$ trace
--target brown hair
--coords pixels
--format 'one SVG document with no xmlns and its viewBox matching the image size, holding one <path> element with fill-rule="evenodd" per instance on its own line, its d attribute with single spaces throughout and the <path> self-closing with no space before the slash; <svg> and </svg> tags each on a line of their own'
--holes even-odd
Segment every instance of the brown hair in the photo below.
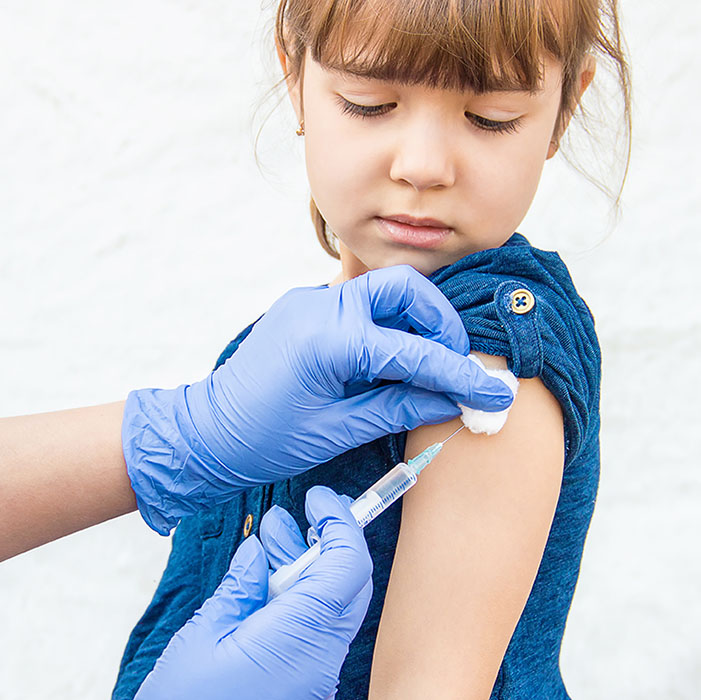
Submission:
<svg viewBox="0 0 701 700">
<path fill-rule="evenodd" d="M 588 116 L 578 103 L 577 79 L 586 55 L 592 54 L 613 66 L 623 104 L 626 154 L 625 169 L 616 198 L 618 206 L 630 160 L 631 107 L 630 76 L 618 19 L 617 0 L 280 0 L 276 15 L 275 40 L 288 59 L 288 78 L 300 79 L 305 54 L 308 49 L 312 58 L 327 68 L 337 68 L 367 77 L 448 88 L 467 89 L 480 93 L 501 89 L 536 90 L 542 78 L 541 65 L 543 55 L 547 53 L 559 61 L 563 70 L 562 97 L 554 139 L 560 139 L 571 117 L 579 107 L 583 117 Z M 329 254 L 339 258 L 333 236 L 312 197 L 310 208 L 319 241 Z M 604 185 L 599 187 L 611 195 Z"/>
</svg>

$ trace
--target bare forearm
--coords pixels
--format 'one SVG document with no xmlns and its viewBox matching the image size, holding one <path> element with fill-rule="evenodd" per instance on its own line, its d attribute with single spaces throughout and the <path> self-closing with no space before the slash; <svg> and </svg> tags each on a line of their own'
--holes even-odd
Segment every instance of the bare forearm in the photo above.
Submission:
<svg viewBox="0 0 701 700">
<path fill-rule="evenodd" d="M 121 446 L 121 427 L 124 402 L 99 406 L 27 416 L 0 419 L 0 561 L 37 546 L 136 509 L 136 502 L 128 477 Z"/>
</svg>

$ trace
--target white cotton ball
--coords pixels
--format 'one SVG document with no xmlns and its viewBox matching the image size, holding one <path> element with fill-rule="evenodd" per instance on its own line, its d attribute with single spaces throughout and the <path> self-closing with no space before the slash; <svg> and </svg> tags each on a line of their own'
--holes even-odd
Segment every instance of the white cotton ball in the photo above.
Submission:
<svg viewBox="0 0 701 700">
<path fill-rule="evenodd" d="M 488 412 L 474 409 L 458 404 L 462 412 L 461 421 L 472 433 L 492 435 L 500 431 L 505 424 L 511 407 L 499 412 Z M 518 389 L 518 380 L 511 371 L 503 369 L 487 369 L 479 358 L 471 354 L 467 357 L 476 363 L 489 375 L 499 379 L 509 386 L 515 397 Z"/>
</svg>

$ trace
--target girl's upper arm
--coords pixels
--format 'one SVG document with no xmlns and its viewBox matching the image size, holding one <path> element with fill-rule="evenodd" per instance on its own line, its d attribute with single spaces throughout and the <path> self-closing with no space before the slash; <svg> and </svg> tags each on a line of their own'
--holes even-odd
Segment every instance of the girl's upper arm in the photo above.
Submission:
<svg viewBox="0 0 701 700">
<path fill-rule="evenodd" d="M 539 379 L 522 380 L 505 428 L 495 436 L 474 435 L 465 429 L 453 438 L 424 472 L 416 486 L 404 496 L 401 527 L 374 653 L 369 697 L 373 700 L 427 698 L 488 700 L 501 662 L 526 602 L 539 567 L 558 500 L 564 462 L 563 419 L 559 404 Z M 410 458 L 430 444 L 443 439 L 461 424 L 458 419 L 448 424 L 422 427 L 408 434 L 405 458 Z M 481 356 L 488 366 L 505 367 L 505 359 Z"/>
</svg>

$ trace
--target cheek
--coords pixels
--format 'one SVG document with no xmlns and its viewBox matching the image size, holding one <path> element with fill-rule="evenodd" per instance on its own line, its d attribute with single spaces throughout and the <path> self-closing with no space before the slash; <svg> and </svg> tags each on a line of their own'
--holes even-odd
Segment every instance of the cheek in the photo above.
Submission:
<svg viewBox="0 0 701 700">
<path fill-rule="evenodd" d="M 485 216 L 506 221 L 516 226 L 520 221 L 513 220 L 524 216 L 535 194 L 541 175 L 547 152 L 547 138 L 542 144 L 543 139 L 524 134 L 522 138 L 513 140 L 502 148 L 487 154 L 480 161 L 480 167 L 471 171 L 471 182 L 475 192 L 479 192 L 479 200 L 483 203 Z"/>
<path fill-rule="evenodd" d="M 313 129 L 309 128 L 305 144 L 305 156 L 308 178 L 311 190 L 318 207 L 329 223 L 334 219 L 344 218 L 353 215 L 348 206 L 352 201 L 354 209 L 362 205 L 367 196 L 371 176 L 370 168 L 377 169 L 377 154 L 373 155 L 373 149 L 367 147 L 367 139 L 359 139 L 341 126 L 336 126 L 329 120 Z"/>
</svg>

